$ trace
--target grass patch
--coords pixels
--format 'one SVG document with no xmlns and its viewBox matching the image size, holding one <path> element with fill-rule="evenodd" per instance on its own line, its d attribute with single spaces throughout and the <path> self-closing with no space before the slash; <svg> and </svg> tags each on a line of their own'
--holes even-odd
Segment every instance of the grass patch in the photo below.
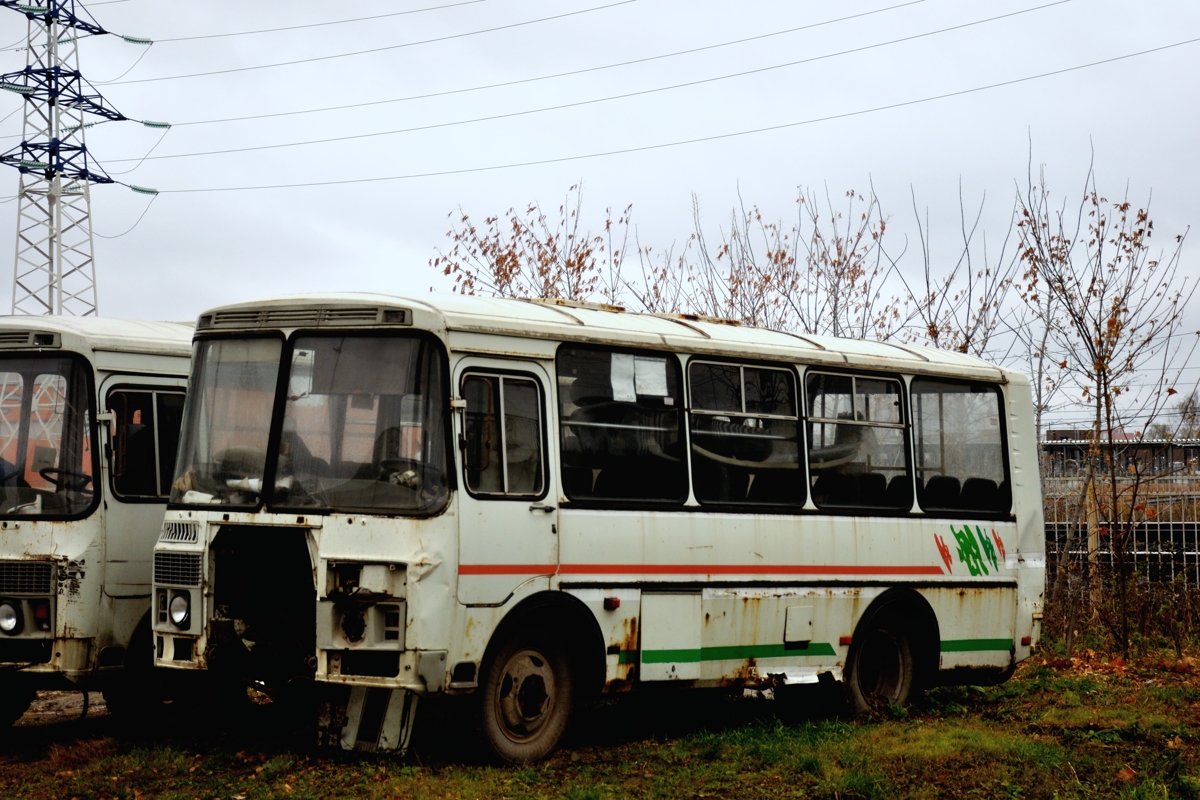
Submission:
<svg viewBox="0 0 1200 800">
<path fill-rule="evenodd" d="M 1133 663 L 1045 658 L 1023 666 L 1009 683 L 998 687 L 945 687 L 930 692 L 923 706 L 861 722 L 848 721 L 828 712 L 838 704 L 812 693 L 772 702 L 706 692 L 608 698 L 581 709 L 566 746 L 545 763 L 516 769 L 490 765 L 471 715 L 433 701 L 424 703 L 412 750 L 405 760 L 312 750 L 297 746 L 264 706 L 252 709 L 248 721 L 225 729 L 172 724 L 141 735 L 122 732 L 107 718 L 13 730 L 0 757 L 0 796 L 93 800 L 227 798 L 262 800 L 269 798 L 561 798 L 565 800 L 695 797 L 915 798 L 954 797 L 1015 798 L 1200 798 L 1200 682 L 1190 665 L 1148 656 Z"/>
</svg>

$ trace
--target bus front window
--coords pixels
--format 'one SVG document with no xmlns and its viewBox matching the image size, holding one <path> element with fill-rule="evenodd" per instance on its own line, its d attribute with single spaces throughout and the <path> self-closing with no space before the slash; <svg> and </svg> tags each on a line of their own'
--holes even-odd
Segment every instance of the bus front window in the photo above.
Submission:
<svg viewBox="0 0 1200 800">
<path fill-rule="evenodd" d="M 435 347 L 413 336 L 329 336 L 298 337 L 293 348 L 271 503 L 275 506 L 389 513 L 429 513 L 442 508 L 448 496 L 444 410 L 447 402 L 441 359 Z"/>
<path fill-rule="evenodd" d="M 197 343 L 194 356 L 192 387 L 187 403 L 171 503 L 257 505 L 262 495 L 269 433 L 283 341 L 273 338 L 208 340 Z"/>
<path fill-rule="evenodd" d="M 34 358 L 13 357 L 0 359 L 0 515 L 72 516 L 84 513 L 91 507 L 94 499 L 92 443 L 89 416 L 89 381 L 82 363 L 68 358 Z"/>
</svg>

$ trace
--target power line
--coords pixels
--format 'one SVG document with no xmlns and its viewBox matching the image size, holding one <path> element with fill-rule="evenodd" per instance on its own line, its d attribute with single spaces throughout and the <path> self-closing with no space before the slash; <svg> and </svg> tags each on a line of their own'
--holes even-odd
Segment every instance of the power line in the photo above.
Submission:
<svg viewBox="0 0 1200 800">
<path fill-rule="evenodd" d="M 670 148 L 798 127 L 823 122 L 860 116 L 881 111 L 897 109 L 1023 83 L 1130 59 L 1199 42 L 1198 37 L 1170 44 L 1074 66 L 958 91 L 864 109 L 789 123 L 683 140 L 562 157 L 460 169 L 367 178 L 265 185 L 162 190 L 163 193 L 202 193 L 228 191 L 239 191 L 357 184 L 476 173 L 590 159 Z"/>
<path fill-rule="evenodd" d="M 634 3 L 638 0 L 618 0 L 618 2 L 536 19 L 489 28 L 417 41 L 345 53 L 251 66 L 161 77 L 118 81 L 111 85 L 123 85 L 219 75 L 325 61 L 399 49 L 440 42 L 522 27 L 608 9 Z"/>
<path fill-rule="evenodd" d="M 203 35 L 157 39 L 155 41 L 160 43 L 190 41 L 288 31 L 354 23 L 440 10 L 481 3 L 487 0 L 465 0 L 465 1 L 443 5 L 363 17 L 266 29 Z"/>
<path fill-rule="evenodd" d="M 132 232 L 138 226 L 149 210 L 151 206 L 157 198 L 157 194 L 152 196 L 141 214 L 132 226 L 120 234 L 110 235 L 106 235 L 93 231 L 94 235 L 101 238 L 110 239 L 120 238 Z"/>
<path fill-rule="evenodd" d="M 187 121 L 173 124 L 177 126 L 201 125 L 252 120 L 343 110 L 412 101 L 519 85 L 601 71 L 696 53 L 746 43 L 820 27 L 881 13 L 925 2 L 925 0 L 911 0 L 903 3 L 869 11 L 779 31 L 652 56 L 597 66 L 527 78 L 389 99 L 327 107 L 225 118 Z"/>
<path fill-rule="evenodd" d="M 1048 4 L 936 30 L 805 59 L 660 87 L 533 109 L 385 131 L 333 137 L 295 142 L 156 156 L 148 160 L 158 160 L 227 154 L 340 142 L 450 127 L 524 116 L 642 96 L 763 73 L 906 42 L 988 23 L 1064 4 L 1072 0 L 1057 0 Z M 110 163 L 119 163 L 138 159 L 116 159 Z"/>
</svg>

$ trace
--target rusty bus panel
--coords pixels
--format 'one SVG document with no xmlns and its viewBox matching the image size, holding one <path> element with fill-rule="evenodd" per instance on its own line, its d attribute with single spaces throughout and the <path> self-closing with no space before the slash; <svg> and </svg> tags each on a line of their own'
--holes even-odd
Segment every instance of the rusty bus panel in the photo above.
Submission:
<svg viewBox="0 0 1200 800">
<path fill-rule="evenodd" d="M 636 679 L 640 646 L 640 634 L 641 592 L 637 589 L 621 587 L 609 589 L 575 588 L 565 590 L 584 604 L 594 616 L 599 626 L 605 650 L 604 692 L 625 692 L 632 688 Z"/>
</svg>

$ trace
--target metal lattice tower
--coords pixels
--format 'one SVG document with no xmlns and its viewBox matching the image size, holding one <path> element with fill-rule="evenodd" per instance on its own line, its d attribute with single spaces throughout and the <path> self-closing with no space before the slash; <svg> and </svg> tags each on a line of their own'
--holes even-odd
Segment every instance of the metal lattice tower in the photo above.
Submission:
<svg viewBox="0 0 1200 800">
<path fill-rule="evenodd" d="M 84 132 L 95 116 L 110 121 L 125 120 L 79 72 L 78 38 L 107 33 L 80 7 L 83 16 L 77 15 L 75 0 L 42 0 L 38 5 L 0 0 L 0 6 L 16 10 L 28 18 L 27 64 L 24 70 L 0 76 L 0 88 L 24 95 L 24 125 L 21 145 L 0 155 L 0 162 L 16 167 L 21 172 L 18 199 L 18 219 L 12 309 L 14 314 L 62 314 L 84 316 L 97 314 L 96 280 L 90 212 L 90 185 L 114 182 L 88 155 Z"/>
</svg>

